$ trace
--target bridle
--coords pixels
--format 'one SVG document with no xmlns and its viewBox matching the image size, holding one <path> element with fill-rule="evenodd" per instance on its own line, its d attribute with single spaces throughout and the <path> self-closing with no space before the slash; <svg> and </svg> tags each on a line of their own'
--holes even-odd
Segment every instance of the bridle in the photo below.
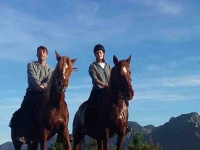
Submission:
<svg viewBox="0 0 200 150">
<path fill-rule="evenodd" d="M 62 93 L 65 92 L 67 87 L 69 86 L 69 82 L 66 82 L 68 83 L 63 85 L 63 90 L 60 92 L 57 87 L 58 84 L 59 86 L 59 83 L 60 83 L 61 86 L 61 83 L 59 82 L 62 82 L 57 80 L 59 79 L 58 78 L 61 76 L 65 76 L 67 79 L 67 74 L 62 73 L 56 76 L 55 84 L 54 84 L 56 87 L 58 93 Z M 78 68 L 73 68 L 73 71 L 77 72 L 78 70 Z"/>
<path fill-rule="evenodd" d="M 131 86 L 132 86 L 131 82 L 127 84 L 125 85 L 122 84 L 120 78 L 120 71 L 119 71 L 121 68 L 117 66 L 113 67 L 113 69 L 116 69 L 114 73 L 116 74 L 115 79 L 116 83 L 117 81 L 118 88 L 120 93 L 122 93 L 122 97 L 125 102 L 128 107 L 129 105 L 129 100 L 126 94 L 125 88 L 126 89 L 127 89 Z M 131 77 L 130 80 L 131 81 Z"/>
<path fill-rule="evenodd" d="M 58 93 L 62 93 L 66 91 L 66 89 L 68 87 L 68 83 L 67 84 L 62 85 L 63 87 L 62 91 L 60 91 L 58 90 L 58 87 L 57 87 L 58 85 L 61 86 L 61 81 L 58 81 L 58 79 L 60 76 L 64 76 L 67 77 L 67 75 L 62 73 L 62 74 L 60 74 L 56 76 L 55 83 L 54 84 Z M 60 85 L 59 85 L 60 84 Z"/>
</svg>

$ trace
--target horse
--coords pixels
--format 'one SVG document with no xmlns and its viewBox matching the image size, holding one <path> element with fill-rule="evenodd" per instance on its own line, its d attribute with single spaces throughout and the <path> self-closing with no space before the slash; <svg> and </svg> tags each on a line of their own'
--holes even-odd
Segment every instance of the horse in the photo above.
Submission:
<svg viewBox="0 0 200 150">
<path fill-rule="evenodd" d="M 72 60 L 66 56 L 60 56 L 55 50 L 56 56 L 56 58 L 58 62 L 55 69 L 52 74 L 48 84 L 47 87 L 42 95 L 43 100 L 40 100 L 41 107 L 39 112 L 37 112 L 37 118 L 33 124 L 31 126 L 31 135 L 28 143 L 28 150 L 36 150 L 38 149 L 38 145 L 40 142 L 40 149 L 42 150 L 46 150 L 46 141 L 51 139 L 57 133 L 59 138 L 63 144 L 65 149 L 70 150 L 71 150 L 68 127 L 69 115 L 67 105 L 65 101 L 65 91 L 68 86 L 69 86 L 69 82 L 70 76 L 73 70 L 77 69 L 78 68 L 73 68 L 73 65 L 76 60 L 77 59 L 72 59 Z M 12 128 L 12 121 L 17 121 L 17 117 L 14 115 L 18 113 L 17 111 L 13 116 L 11 120 L 10 126 L 11 128 L 11 139 L 12 139 L 15 150 L 22 150 L 22 144 L 24 144 L 20 141 L 16 140 L 16 138 L 20 133 L 21 135 L 21 129 L 19 128 Z"/>
<path fill-rule="evenodd" d="M 120 60 L 119 62 L 117 58 L 114 54 L 113 58 L 114 66 L 111 71 L 108 88 L 105 89 L 103 93 L 100 94 L 98 102 L 96 106 L 92 107 L 87 105 L 87 101 L 83 102 L 78 109 L 74 117 L 73 124 L 73 129 L 72 133 L 73 137 L 73 150 L 77 150 L 80 149 L 80 144 L 83 139 L 85 135 L 87 135 L 97 140 L 98 146 L 98 150 L 103 150 L 101 149 L 107 150 L 109 149 L 108 140 L 110 138 L 117 134 L 118 135 L 117 139 L 116 150 L 122 150 L 122 142 L 126 133 L 127 124 L 128 118 L 128 113 L 129 101 L 133 99 L 134 93 L 131 82 L 131 76 L 130 67 L 131 55 L 128 59 Z M 89 108 L 94 110 L 89 115 L 90 120 L 86 126 L 84 121 L 88 121 L 84 119 L 86 110 Z"/>
</svg>

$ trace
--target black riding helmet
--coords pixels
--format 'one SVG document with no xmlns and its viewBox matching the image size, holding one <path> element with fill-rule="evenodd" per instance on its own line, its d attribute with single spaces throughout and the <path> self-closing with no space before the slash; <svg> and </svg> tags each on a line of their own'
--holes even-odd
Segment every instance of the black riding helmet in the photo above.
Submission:
<svg viewBox="0 0 200 150">
<path fill-rule="evenodd" d="M 95 45 L 95 46 L 93 50 L 94 53 L 99 50 L 102 50 L 105 54 L 105 49 L 103 45 L 99 44 Z"/>
</svg>

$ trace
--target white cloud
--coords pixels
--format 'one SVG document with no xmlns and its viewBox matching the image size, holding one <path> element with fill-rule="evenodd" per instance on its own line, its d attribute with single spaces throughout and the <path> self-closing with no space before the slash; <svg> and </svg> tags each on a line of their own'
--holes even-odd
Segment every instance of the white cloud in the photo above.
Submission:
<svg viewBox="0 0 200 150">
<path fill-rule="evenodd" d="M 164 14 L 176 15 L 180 13 L 182 9 L 183 8 L 179 5 L 178 5 L 166 0 L 167 1 L 163 1 L 157 0 L 159 1 L 154 1 L 154 4 L 157 10 L 159 10 L 161 12 L 166 13 Z"/>
<path fill-rule="evenodd" d="M 162 79 L 162 82 L 161 82 L 163 86 L 172 87 L 199 87 L 200 85 L 200 78 L 197 76 L 187 76 L 183 77 L 176 77 L 164 79 Z"/>
<path fill-rule="evenodd" d="M 138 100 L 146 101 L 147 100 L 156 101 L 165 102 L 176 101 L 191 100 L 195 100 L 199 99 L 199 95 L 197 93 L 196 95 L 192 94 L 184 93 L 185 94 L 176 93 L 178 94 L 174 93 L 176 94 L 170 94 L 170 92 L 168 91 L 165 92 L 157 90 L 152 90 L 147 92 L 148 91 L 139 92 L 135 93 L 135 99 Z"/>
<path fill-rule="evenodd" d="M 200 60 L 200 56 L 192 56 L 194 57 L 190 57 L 183 59 L 186 61 L 199 61 Z"/>
<path fill-rule="evenodd" d="M 32 14 L 24 13 L 18 11 L 14 9 L 6 7 L 0 9 L 1 13 L 0 16 L 1 20 L 0 35 L 0 50 L 1 48 L 0 56 L 1 60 L 26 61 L 30 60 L 35 52 L 36 48 L 40 45 L 44 45 L 48 48 L 55 49 L 67 49 L 68 53 L 80 50 L 74 50 L 74 45 L 77 45 L 77 42 L 81 43 L 88 42 L 100 41 L 105 40 L 112 36 L 123 32 L 129 25 L 130 19 L 130 15 L 123 14 L 119 16 L 112 17 L 105 19 L 95 15 L 99 10 L 98 6 L 95 2 L 90 6 L 82 5 L 82 3 L 78 3 L 76 8 L 77 12 L 71 14 L 58 17 L 57 20 L 52 20 L 40 19 Z M 24 55 L 19 55 L 20 52 Z M 120 22 L 117 20 L 121 20 Z"/>
<path fill-rule="evenodd" d="M 200 31 L 200 26 L 192 26 L 188 27 L 184 27 L 174 28 L 159 29 L 159 31 L 160 37 L 170 42 L 174 42 L 185 41 L 191 40 L 196 38 L 199 37 Z"/>
<path fill-rule="evenodd" d="M 12 105 L 3 105 L 5 106 L 0 106 L 0 110 L 4 111 L 2 110 L 6 109 L 15 109 L 20 107 L 16 105 L 10 106 Z"/>
<path fill-rule="evenodd" d="M 151 64 L 147 66 L 147 70 L 152 71 L 157 71 L 161 69 L 158 65 L 154 64 Z"/>
<path fill-rule="evenodd" d="M 179 4 L 178 5 L 175 1 L 165 0 L 127 0 L 135 4 L 139 4 L 143 6 L 147 6 L 147 7 L 151 8 L 150 15 L 160 15 L 165 14 L 172 15 L 176 15 L 180 14 L 183 8 L 184 7 Z M 152 8 L 155 11 L 153 12 L 152 13 Z M 147 14 L 146 14 L 147 16 L 149 15 Z"/>
<path fill-rule="evenodd" d="M 99 7 L 97 3 L 93 2 L 89 2 L 83 1 L 85 2 L 81 2 L 77 3 L 76 7 L 77 19 L 80 24 L 85 24 L 86 26 L 90 26 L 89 27 L 94 25 L 97 24 L 98 20 L 97 22 L 96 16 L 97 18 L 96 14 L 98 13 L 99 9 Z"/>
</svg>

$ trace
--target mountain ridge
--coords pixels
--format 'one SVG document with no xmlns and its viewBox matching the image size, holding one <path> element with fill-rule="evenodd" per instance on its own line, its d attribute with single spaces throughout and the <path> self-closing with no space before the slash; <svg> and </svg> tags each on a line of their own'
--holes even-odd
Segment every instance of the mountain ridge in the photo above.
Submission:
<svg viewBox="0 0 200 150">
<path fill-rule="evenodd" d="M 171 117 L 168 122 L 164 123 L 164 124 L 157 127 L 153 125 L 149 125 L 143 126 L 139 125 L 136 121 L 130 121 L 129 120 L 128 125 L 132 127 L 133 131 L 128 135 L 125 138 L 123 144 L 123 148 L 128 145 L 129 141 L 133 139 L 134 133 L 138 132 L 139 133 L 143 134 L 143 139 L 144 141 L 148 141 L 150 137 L 151 136 L 152 136 L 154 143 L 158 143 L 158 141 L 163 148 L 163 150 L 178 150 L 176 149 L 183 150 L 195 150 L 200 150 L 200 117 L 198 113 L 196 112 L 192 112 L 187 114 L 182 114 L 176 117 Z M 12 144 L 12 142 L 7 142 L 0 145 L 0 150 L 14 150 L 14 148 Z M 116 137 L 117 139 L 116 135 L 115 137 L 109 140 L 110 144 L 110 145 L 114 145 L 115 142 L 116 144 Z M 47 142 L 47 148 L 49 148 L 51 144 L 51 143 L 55 141 L 55 137 L 53 140 Z M 27 149 L 26 145 L 23 145 L 23 150 L 27 150 Z"/>
</svg>

